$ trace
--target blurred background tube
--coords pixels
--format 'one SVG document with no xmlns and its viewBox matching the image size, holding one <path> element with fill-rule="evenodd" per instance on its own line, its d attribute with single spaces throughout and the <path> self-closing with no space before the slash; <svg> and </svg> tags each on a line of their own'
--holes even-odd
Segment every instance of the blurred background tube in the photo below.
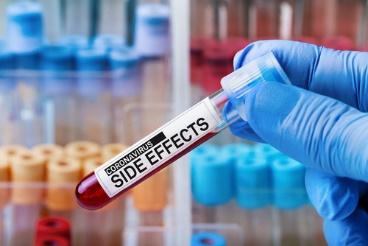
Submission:
<svg viewBox="0 0 368 246">
<path fill-rule="evenodd" d="M 274 230 L 276 230 L 275 239 L 274 238 L 276 245 L 310 245 L 314 243 L 312 238 L 311 231 L 313 226 L 311 218 L 307 213 L 308 198 L 306 192 L 304 182 L 305 168 L 302 164 L 284 156 L 280 155 L 275 158 L 272 164 L 272 176 L 274 191 L 273 203 L 275 207 L 274 214 Z"/>
<path fill-rule="evenodd" d="M 77 130 L 79 139 L 101 143 L 109 143 L 111 140 L 111 103 L 110 82 L 110 78 L 106 72 L 109 70 L 108 57 L 106 50 L 96 49 L 83 49 L 78 51 L 76 65 L 78 73 L 78 116 L 77 118 L 78 126 Z"/>
<path fill-rule="evenodd" d="M 279 33 L 279 8 L 277 0 L 252 0 L 249 7 L 249 37 L 251 40 L 262 39 L 268 39 L 277 38 Z"/>
<path fill-rule="evenodd" d="M 133 104 L 137 105 L 142 102 L 141 94 L 142 88 L 142 66 L 140 58 L 136 52 L 130 48 L 114 49 L 110 54 L 110 61 L 112 77 L 111 85 L 111 89 L 113 105 L 113 130 L 114 142 L 125 143 L 128 139 L 125 137 L 128 135 L 127 130 L 129 127 L 124 118 L 126 107 Z"/>
<path fill-rule="evenodd" d="M 247 146 L 247 152 L 244 152 L 236 157 L 235 166 L 235 193 L 237 205 L 242 209 L 241 214 L 239 214 L 239 221 L 244 233 L 246 245 L 272 245 L 272 234 L 273 230 L 272 225 L 272 210 L 271 206 L 272 202 L 272 192 L 271 171 L 270 164 L 267 160 L 266 156 L 263 151 L 257 151 L 258 145 L 254 147 Z"/>
<path fill-rule="evenodd" d="M 218 148 L 212 145 L 207 144 L 195 149 L 190 156 L 191 164 L 192 191 L 194 200 L 193 207 L 193 223 L 229 223 L 231 220 L 231 215 L 230 207 L 227 205 L 233 197 L 234 193 L 233 187 L 233 166 L 230 159 L 226 156 L 218 155 L 220 152 Z M 219 218 L 222 221 L 218 221 Z"/>
<path fill-rule="evenodd" d="M 51 142 L 64 145 L 70 142 L 76 138 L 76 130 L 74 126 L 78 124 L 75 120 L 77 116 L 76 107 L 76 96 L 73 89 L 76 85 L 75 80 L 72 73 L 75 67 L 75 58 L 74 53 L 71 48 L 61 45 L 52 45 L 43 47 L 41 55 L 43 74 L 42 86 L 43 104 L 44 110 L 48 121 L 47 125 L 53 125 L 52 129 L 56 131 L 49 134 L 53 136 Z"/>
</svg>

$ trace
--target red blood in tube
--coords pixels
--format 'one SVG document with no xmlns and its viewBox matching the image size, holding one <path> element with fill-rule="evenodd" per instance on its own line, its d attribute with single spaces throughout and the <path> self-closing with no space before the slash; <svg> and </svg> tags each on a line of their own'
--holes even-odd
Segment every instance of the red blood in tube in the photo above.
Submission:
<svg viewBox="0 0 368 246">
<path fill-rule="evenodd" d="M 208 133 L 200 139 L 190 145 L 177 154 L 173 156 L 164 163 L 159 167 L 153 171 L 149 173 L 138 181 L 130 186 L 126 188 L 113 197 L 111 198 L 107 195 L 98 181 L 96 175 L 92 173 L 86 177 L 80 182 L 76 188 L 76 195 L 79 205 L 87 209 L 94 210 L 101 208 L 105 205 L 117 198 L 121 195 L 125 193 L 132 188 L 159 171 L 175 161 L 199 145 L 211 138 L 217 134 L 217 131 Z"/>
</svg>

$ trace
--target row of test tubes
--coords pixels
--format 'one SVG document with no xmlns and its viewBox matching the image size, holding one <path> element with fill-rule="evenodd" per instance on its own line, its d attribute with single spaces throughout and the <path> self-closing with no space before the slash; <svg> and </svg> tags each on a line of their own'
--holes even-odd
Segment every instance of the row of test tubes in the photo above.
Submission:
<svg viewBox="0 0 368 246">
<path fill-rule="evenodd" d="M 220 146 L 208 144 L 195 149 L 190 155 L 193 202 L 192 212 L 194 227 L 198 231 L 222 233 L 229 245 L 324 245 L 321 220 L 311 206 L 307 196 L 304 183 L 305 167 L 301 164 L 277 151 L 269 145 L 261 144 L 249 144 L 239 143 Z"/>
<path fill-rule="evenodd" d="M 107 36 L 95 30 L 98 25 L 106 31 L 111 23 L 105 21 L 107 8 L 105 0 L 99 4 L 103 13 L 99 24 L 88 23 L 90 31 L 81 31 L 86 24 L 83 18 L 88 11 L 82 7 L 86 2 L 92 9 L 88 15 L 92 15 L 92 20 L 98 22 L 98 16 L 93 9 L 97 1 L 63 1 L 65 9 L 60 6 L 63 25 L 68 30 L 58 35 L 50 35 L 50 9 L 51 1 L 11 1 L 6 9 L 6 34 L 0 44 L 0 104 L 4 110 L 0 122 L 3 134 L 0 138 L 1 173 L 0 190 L 3 200 L 0 207 L 0 245 L 47 245 L 47 240 L 56 243 L 54 238 L 38 239 L 37 222 L 40 218 L 55 216 L 65 219 L 70 223 L 71 237 L 67 245 L 172 245 L 172 233 L 167 233 L 173 223 L 170 195 L 170 170 L 164 170 L 135 188 L 128 194 L 100 211 L 94 212 L 79 208 L 74 197 L 75 186 L 79 180 L 149 131 L 163 123 L 170 111 L 168 105 L 171 90 L 169 69 L 170 43 L 170 11 L 167 3 L 155 1 L 125 1 L 129 8 L 124 15 L 132 20 L 126 28 L 128 33 L 124 38 L 113 30 Z M 78 17 L 72 25 L 68 18 L 69 14 Z M 120 1 L 109 1 L 114 6 Z"/>
<path fill-rule="evenodd" d="M 169 17 L 169 8 L 166 4 L 156 3 L 139 4 L 136 11 L 135 45 L 132 47 L 124 44 L 122 38 L 116 35 L 101 35 L 91 38 L 84 36 L 64 36 L 49 45 L 44 36 L 44 11 L 41 5 L 35 2 L 21 1 L 7 7 L 7 38 L 0 44 L 1 104 L 5 110 L 1 121 L 8 134 L 4 135 L 0 142 L 4 144 L 24 144 L 28 146 L 45 142 L 52 143 L 65 144 L 76 139 L 88 140 L 103 143 L 115 141 L 128 143 L 131 129 L 124 125 L 127 104 L 135 104 L 166 103 L 169 99 L 170 85 L 168 67 L 168 58 L 170 50 Z"/>
<path fill-rule="evenodd" d="M 37 241 L 36 223 L 40 218 L 57 216 L 67 220 L 71 227 L 70 245 L 149 245 L 170 245 L 170 231 L 167 227 L 172 224 L 169 193 L 170 189 L 170 175 L 168 170 L 163 170 L 150 179 L 135 188 L 129 193 L 105 207 L 99 211 L 89 211 L 78 207 L 74 194 L 75 186 L 79 180 L 89 174 L 102 163 L 124 150 L 126 146 L 117 143 L 102 145 L 88 141 L 76 141 L 63 146 L 52 144 L 41 144 L 29 149 L 20 145 L 8 145 L 0 148 L 0 234 L 0 245 L 29 245 L 29 243 Z"/>
<path fill-rule="evenodd" d="M 191 31 L 192 37 L 198 37 L 215 38 L 221 40 L 231 37 L 244 37 L 250 40 L 269 39 L 291 39 L 320 40 L 324 43 L 328 43 L 341 38 L 352 45 L 357 48 L 363 48 L 368 43 L 367 28 L 368 30 L 366 1 L 356 0 L 327 0 L 322 2 L 317 0 L 206 0 L 204 1 L 191 1 Z"/>
</svg>

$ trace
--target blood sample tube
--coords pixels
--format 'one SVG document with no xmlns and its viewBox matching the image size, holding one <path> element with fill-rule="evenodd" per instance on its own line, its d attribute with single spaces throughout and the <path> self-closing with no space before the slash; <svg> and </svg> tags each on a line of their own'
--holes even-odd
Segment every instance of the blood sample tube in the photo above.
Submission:
<svg viewBox="0 0 368 246">
<path fill-rule="evenodd" d="M 5 208 L 8 204 L 9 200 L 9 195 L 10 169 L 10 165 L 8 160 L 5 156 L 0 153 L 0 245 L 6 245 L 5 238 Z"/>
<path fill-rule="evenodd" d="M 61 146 L 54 144 L 41 144 L 32 148 L 32 150 L 36 155 L 40 156 L 46 160 L 46 162 L 48 162 L 53 159 L 57 159 L 62 157 L 64 154 L 64 150 Z"/>
<path fill-rule="evenodd" d="M 44 192 L 43 188 L 36 185 L 46 181 L 46 163 L 43 158 L 29 151 L 25 151 L 11 158 L 11 178 L 14 186 L 11 192 L 11 197 L 13 205 L 11 214 L 13 223 L 11 230 L 11 237 L 10 245 L 25 245 L 32 241 L 34 234 L 34 226 L 40 213 Z"/>
<path fill-rule="evenodd" d="M 63 145 L 69 142 L 76 137 L 75 127 L 76 123 L 75 121 L 76 115 L 75 109 L 76 107 L 76 102 L 73 87 L 73 78 L 71 78 L 71 73 L 74 68 L 74 52 L 67 46 L 57 45 L 43 47 L 41 54 L 41 62 L 44 76 L 43 77 L 42 89 L 44 109 L 50 124 L 55 129 L 54 133 L 49 135 L 54 135 L 52 141 Z"/>
<path fill-rule="evenodd" d="M 111 103 L 110 82 L 106 73 L 109 69 L 107 52 L 103 50 L 87 49 L 77 51 L 77 56 L 78 84 L 78 122 L 84 126 L 76 130 L 79 134 L 78 138 L 82 140 L 94 141 L 100 143 L 107 143 L 111 141 L 111 134 L 110 130 L 111 118 L 110 111 Z M 101 117 L 94 117 L 97 115 Z"/>
<path fill-rule="evenodd" d="M 288 79 L 272 53 L 268 53 L 232 73 L 221 80 L 223 88 L 211 96 L 205 99 L 172 120 L 140 141 L 110 160 L 106 162 L 80 182 L 76 189 L 76 195 L 81 206 L 90 209 L 98 209 L 106 204 L 119 194 L 131 188 L 179 158 L 197 146 L 215 135 L 229 124 L 238 118 L 238 114 L 235 110 L 231 111 L 228 107 L 223 116 L 223 109 L 225 104 L 230 100 L 232 105 L 240 108 L 243 104 L 243 96 L 252 91 L 251 88 L 260 82 L 271 81 L 275 81 L 283 83 L 290 83 Z M 241 115 L 243 119 L 246 119 L 247 115 Z M 245 111 L 239 110 L 240 114 Z"/>
</svg>

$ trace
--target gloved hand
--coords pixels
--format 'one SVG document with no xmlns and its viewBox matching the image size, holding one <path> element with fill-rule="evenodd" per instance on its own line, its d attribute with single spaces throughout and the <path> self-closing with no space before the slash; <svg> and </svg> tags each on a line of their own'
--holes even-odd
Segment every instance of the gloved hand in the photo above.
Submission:
<svg viewBox="0 0 368 246">
<path fill-rule="evenodd" d="M 247 139 L 267 142 L 288 155 L 306 165 L 306 188 L 311 201 L 317 211 L 324 218 L 324 231 L 327 242 L 332 245 L 368 245 L 368 205 L 364 211 L 361 198 L 367 197 L 368 183 L 368 113 L 368 76 L 368 53 L 359 52 L 337 51 L 313 45 L 289 41 L 260 41 L 251 44 L 239 52 L 234 59 L 234 65 L 235 69 L 268 52 L 272 51 L 294 86 L 272 82 L 268 82 L 257 85 L 252 93 L 244 98 L 244 104 L 242 108 L 249 119 L 248 124 L 241 120 L 232 125 L 231 129 L 234 134 Z"/>
</svg>

